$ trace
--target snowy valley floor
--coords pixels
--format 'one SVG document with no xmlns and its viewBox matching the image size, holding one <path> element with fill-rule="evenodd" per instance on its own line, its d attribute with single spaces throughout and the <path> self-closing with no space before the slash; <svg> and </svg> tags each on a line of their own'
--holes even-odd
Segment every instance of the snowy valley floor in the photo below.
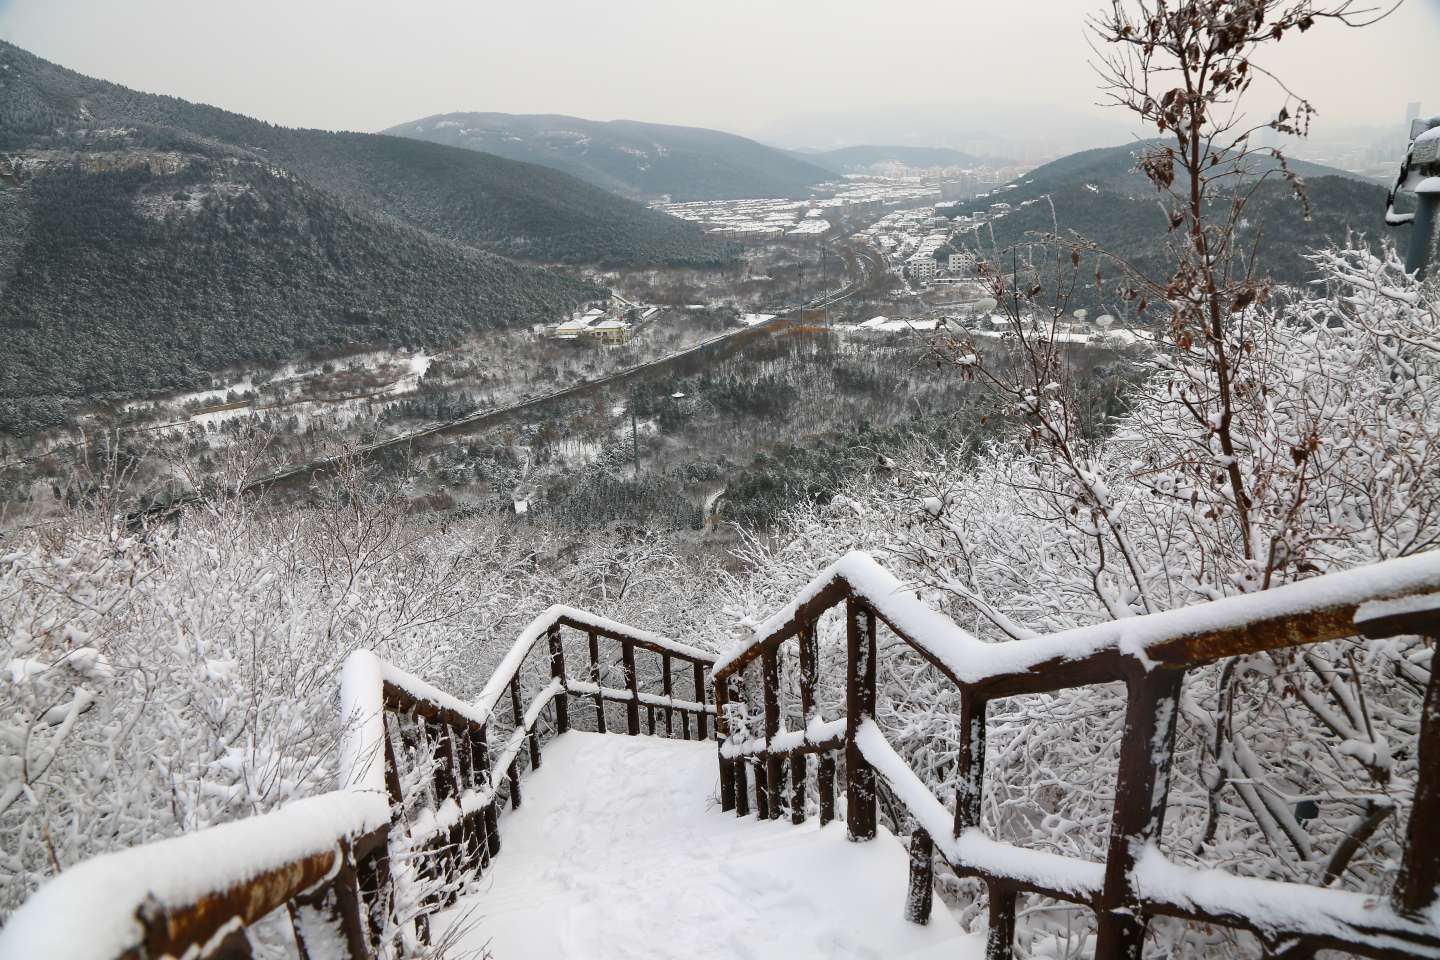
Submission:
<svg viewBox="0 0 1440 960">
<path fill-rule="evenodd" d="M 920 928 L 902 918 L 909 858 L 899 842 L 882 829 L 876 840 L 861 844 L 847 842 L 841 821 L 820 829 L 813 818 L 801 826 L 722 813 L 716 800 L 718 780 L 713 743 L 570 732 L 547 746 L 541 769 L 525 779 L 522 808 L 502 819 L 502 853 L 475 893 L 437 924 L 436 934 L 467 911 L 467 948 L 489 947 L 496 960 L 539 958 L 688 958 L 888 958 L 966 960 L 983 956 L 983 937 L 965 935 L 937 898 L 930 925 Z"/>
</svg>

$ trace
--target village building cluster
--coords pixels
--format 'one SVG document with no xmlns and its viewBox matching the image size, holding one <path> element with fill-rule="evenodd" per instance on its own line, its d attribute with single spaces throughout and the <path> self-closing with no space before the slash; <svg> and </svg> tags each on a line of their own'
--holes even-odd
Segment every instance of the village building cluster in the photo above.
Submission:
<svg viewBox="0 0 1440 960">
<path fill-rule="evenodd" d="M 573 341 L 582 340 L 600 344 L 625 344 L 632 338 L 635 326 L 653 319 L 660 311 L 659 306 L 630 304 L 617 298 L 602 305 L 593 305 L 575 312 L 559 323 L 545 328 L 544 333 L 552 339 Z"/>
</svg>

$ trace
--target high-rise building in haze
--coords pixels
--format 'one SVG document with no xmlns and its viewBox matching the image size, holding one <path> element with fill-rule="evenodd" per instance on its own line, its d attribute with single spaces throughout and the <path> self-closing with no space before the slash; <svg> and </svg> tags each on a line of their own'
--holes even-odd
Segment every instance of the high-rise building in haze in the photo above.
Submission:
<svg viewBox="0 0 1440 960">
<path fill-rule="evenodd" d="M 1413 120 L 1419 118 L 1421 104 L 1418 102 L 1411 102 L 1407 104 L 1406 113 L 1406 124 L 1407 130 Z"/>
</svg>

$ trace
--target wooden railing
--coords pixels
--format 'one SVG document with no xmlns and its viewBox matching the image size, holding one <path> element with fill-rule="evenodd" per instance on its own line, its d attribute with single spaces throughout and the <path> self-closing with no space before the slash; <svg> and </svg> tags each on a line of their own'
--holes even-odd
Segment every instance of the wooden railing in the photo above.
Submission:
<svg viewBox="0 0 1440 960">
<path fill-rule="evenodd" d="M 988 959 L 1012 956 L 1018 893 L 1033 893 L 1089 907 L 1097 915 L 1097 959 L 1140 958 L 1149 918 L 1166 916 L 1248 930 L 1256 935 L 1269 956 L 1294 960 L 1330 948 L 1370 957 L 1440 957 L 1440 659 L 1432 665 L 1420 723 L 1418 775 L 1401 868 L 1390 900 L 1327 888 L 1247 878 L 1174 864 L 1159 851 L 1182 683 L 1188 670 L 1229 657 L 1347 637 L 1440 633 L 1440 552 L 1396 560 L 1244 596 L 1035 638 L 994 644 L 981 642 L 932 609 L 867 555 L 852 552 L 815 578 L 790 605 L 756 628 L 754 637 L 714 665 L 722 807 L 748 816 L 749 775 L 753 770 L 757 816 L 803 822 L 807 814 L 808 754 L 817 754 L 815 788 L 820 823 L 834 818 L 835 753 L 845 753 L 845 818 L 851 840 L 875 837 L 877 776 L 913 821 L 907 917 L 923 924 L 930 914 L 935 851 L 962 877 L 980 878 L 987 888 L 989 910 Z M 992 840 L 980 828 L 988 701 L 1114 681 L 1126 684 L 1127 705 L 1106 859 L 1102 864 Z M 936 797 L 892 747 L 875 721 L 878 623 L 960 688 L 958 786 L 951 811 Z M 827 719 L 817 714 L 817 623 L 824 612 L 843 603 L 847 628 L 845 717 Z M 781 730 L 780 661 L 788 640 L 797 644 L 801 730 Z M 752 739 L 739 729 L 747 667 L 759 663 L 763 733 Z"/>
<path fill-rule="evenodd" d="M 505 803 L 519 808 L 523 772 L 541 766 L 543 734 L 570 729 L 573 707 L 600 732 L 607 731 L 606 703 L 623 704 L 627 734 L 641 733 L 640 710 L 645 707 L 648 733 L 674 734 L 677 713 L 681 735 L 705 740 L 714 708 L 704 701 L 712 654 L 572 608 L 556 606 L 531 623 L 502 660 L 474 703 L 463 702 L 366 652 L 353 653 L 343 667 L 339 790 L 279 807 L 272 812 L 85 861 L 44 884 L 0 929 L 0 956 L 54 960 L 250 957 L 249 926 L 286 908 L 301 957 L 317 957 L 316 944 L 324 943 L 327 957 L 339 943 L 351 958 L 370 958 L 380 938 L 395 935 L 412 946 L 428 938 L 428 916 L 455 901 L 461 880 L 481 876 L 501 850 L 498 821 Z M 565 629 L 583 634 L 588 661 L 583 680 L 568 673 Z M 672 666 L 677 662 L 690 670 L 695 700 L 676 697 Z M 658 692 L 646 691 L 638 654 L 653 655 Z M 618 657 L 601 658 L 601 642 L 619 647 Z M 607 675 L 618 669 L 620 686 L 606 684 Z"/>
</svg>

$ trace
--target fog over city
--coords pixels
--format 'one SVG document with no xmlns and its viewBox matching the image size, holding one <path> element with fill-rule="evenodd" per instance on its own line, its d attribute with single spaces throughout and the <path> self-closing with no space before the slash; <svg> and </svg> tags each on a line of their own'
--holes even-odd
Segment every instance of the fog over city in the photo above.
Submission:
<svg viewBox="0 0 1440 960">
<path fill-rule="evenodd" d="M 143 90 L 184 96 L 283 124 L 376 131 L 415 117 L 454 110 L 568 114 L 597 119 L 622 118 L 720 128 L 786 147 L 831 147 L 863 141 L 948 146 L 1031 159 L 1124 140 L 1130 133 L 1120 115 L 1100 108 L 1083 27 L 1091 6 L 1070 0 L 988 4 L 919 0 L 902 8 L 860 0 L 678 4 L 662 0 L 501 4 L 440 0 L 414 5 L 378 0 L 258 0 L 243 4 L 197 4 L 171 0 L 0 0 L 0 36 L 57 62 Z M 1282 47 L 1269 65 L 1319 108 L 1316 139 L 1344 139 L 1360 127 L 1394 126 L 1411 100 L 1440 102 L 1440 74 L 1432 51 L 1440 37 L 1440 0 L 1409 0 L 1380 24 L 1359 32 L 1327 24 Z"/>
</svg>

